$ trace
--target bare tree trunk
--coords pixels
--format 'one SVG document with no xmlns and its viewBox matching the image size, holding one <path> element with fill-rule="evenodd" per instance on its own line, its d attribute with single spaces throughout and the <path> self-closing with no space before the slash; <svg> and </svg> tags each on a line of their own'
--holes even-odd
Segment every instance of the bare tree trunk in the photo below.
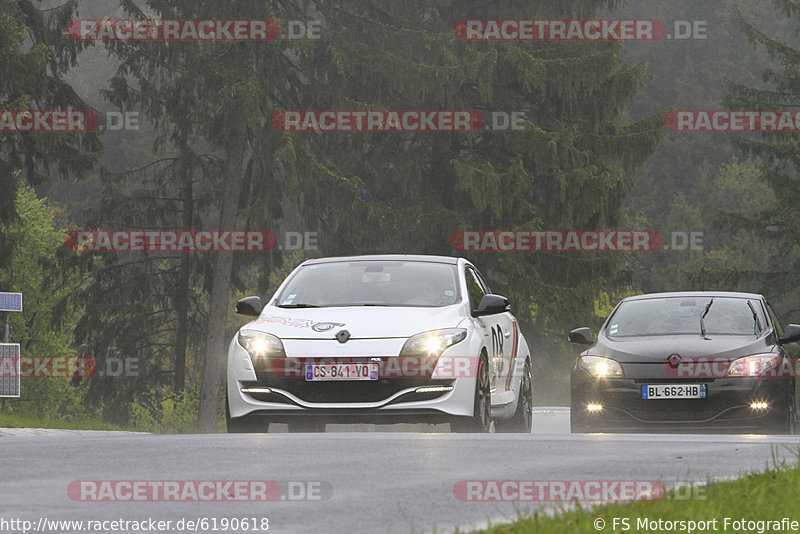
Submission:
<svg viewBox="0 0 800 534">
<path fill-rule="evenodd" d="M 175 340 L 174 393 L 182 393 L 185 387 L 186 355 L 188 332 L 189 286 L 191 263 L 191 256 L 187 253 L 183 253 L 180 260 L 178 286 L 176 306 L 177 318 L 177 328 Z M 187 231 L 192 230 L 194 205 L 193 198 L 193 175 L 189 160 L 188 151 L 184 140 L 184 145 L 181 150 L 180 176 L 182 187 L 182 195 L 183 199 L 182 230 Z"/>
<path fill-rule="evenodd" d="M 212 433 L 217 431 L 217 413 L 220 390 L 226 358 L 226 334 L 225 330 L 231 284 L 233 252 L 217 252 L 212 280 L 206 348 L 206 356 L 201 387 L 199 414 L 199 425 L 201 433 Z M 224 181 L 221 202 L 220 225 L 219 230 L 224 231 L 236 229 L 238 202 L 242 190 L 244 160 L 247 140 L 246 135 L 245 113 L 228 113 L 232 121 L 230 130 L 227 136 Z"/>
</svg>

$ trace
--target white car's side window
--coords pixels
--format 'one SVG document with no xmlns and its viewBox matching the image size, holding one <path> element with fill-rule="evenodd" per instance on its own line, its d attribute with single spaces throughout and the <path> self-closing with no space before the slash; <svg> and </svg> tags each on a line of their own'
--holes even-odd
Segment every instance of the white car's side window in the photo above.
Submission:
<svg viewBox="0 0 800 534">
<path fill-rule="evenodd" d="M 471 309 L 476 309 L 482 298 L 487 292 L 483 287 L 479 279 L 474 270 L 470 267 L 466 267 L 465 278 L 470 301 L 470 305 Z"/>
</svg>

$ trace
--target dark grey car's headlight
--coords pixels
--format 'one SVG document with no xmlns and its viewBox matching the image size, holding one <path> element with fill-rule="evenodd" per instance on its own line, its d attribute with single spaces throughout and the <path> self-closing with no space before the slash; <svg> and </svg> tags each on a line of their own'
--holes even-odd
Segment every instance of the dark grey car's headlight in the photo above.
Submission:
<svg viewBox="0 0 800 534">
<path fill-rule="evenodd" d="M 760 377 L 775 369 L 781 363 L 782 357 L 780 354 L 769 353 L 767 354 L 758 354 L 739 358 L 731 362 L 728 372 L 726 374 L 727 377 Z"/>
<path fill-rule="evenodd" d="M 614 360 L 607 358 L 595 356 L 582 356 L 579 361 L 580 367 L 592 376 L 596 378 L 608 378 L 623 377 L 623 372 L 619 363 Z"/>
</svg>

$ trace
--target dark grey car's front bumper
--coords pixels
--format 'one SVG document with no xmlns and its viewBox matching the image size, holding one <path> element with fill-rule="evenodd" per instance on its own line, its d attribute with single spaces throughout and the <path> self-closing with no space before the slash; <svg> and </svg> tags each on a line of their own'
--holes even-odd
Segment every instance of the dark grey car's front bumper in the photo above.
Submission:
<svg viewBox="0 0 800 534">
<path fill-rule="evenodd" d="M 580 370 L 573 372 L 571 383 L 571 404 L 573 427 L 585 432 L 598 431 L 642 430 L 669 432 L 724 430 L 743 432 L 780 431 L 787 428 L 790 406 L 793 401 L 793 378 L 737 378 L 715 379 L 595 379 Z M 642 385 L 659 384 L 705 384 L 706 399 L 642 399 Z M 768 403 L 768 408 L 753 408 L 755 402 Z M 591 403 L 603 407 L 592 411 L 586 409 Z"/>
</svg>

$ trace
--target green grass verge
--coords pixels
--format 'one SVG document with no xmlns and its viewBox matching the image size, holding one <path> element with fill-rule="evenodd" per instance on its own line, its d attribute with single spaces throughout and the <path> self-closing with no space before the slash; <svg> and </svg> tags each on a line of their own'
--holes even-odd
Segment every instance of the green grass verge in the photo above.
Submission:
<svg viewBox="0 0 800 534">
<path fill-rule="evenodd" d="M 564 533 L 587 534 L 609 533 L 690 532 L 690 523 L 667 525 L 666 521 L 710 521 L 716 519 L 716 524 L 708 524 L 703 531 L 696 524 L 692 533 L 715 532 L 723 533 L 744 532 L 800 532 L 800 467 L 791 467 L 783 461 L 777 463 L 773 453 L 773 467 L 762 473 L 745 475 L 733 481 L 711 483 L 704 487 L 695 488 L 693 499 L 677 500 L 678 496 L 671 494 L 662 500 L 608 504 L 589 509 L 563 509 L 553 515 L 542 513 L 522 514 L 514 523 L 492 526 L 486 530 L 474 531 L 484 534 Z M 735 525 L 734 521 L 780 521 L 784 518 L 796 521 L 795 530 L 791 526 L 770 524 Z M 599 517 L 605 524 L 596 529 L 595 522 Z M 662 520 L 662 524 L 637 522 L 644 519 L 650 522 Z M 628 528 L 624 526 L 620 519 L 628 519 Z M 731 518 L 726 526 L 724 518 Z M 684 490 L 683 495 L 692 493 Z M 618 519 L 614 528 L 614 518 Z"/>
<path fill-rule="evenodd" d="M 44 419 L 25 417 L 8 414 L 0 414 L 0 428 L 37 428 L 60 429 L 89 430 L 116 430 L 135 431 L 135 429 L 125 428 L 117 426 L 97 420 L 81 421 L 72 421 L 52 418 Z"/>
</svg>

